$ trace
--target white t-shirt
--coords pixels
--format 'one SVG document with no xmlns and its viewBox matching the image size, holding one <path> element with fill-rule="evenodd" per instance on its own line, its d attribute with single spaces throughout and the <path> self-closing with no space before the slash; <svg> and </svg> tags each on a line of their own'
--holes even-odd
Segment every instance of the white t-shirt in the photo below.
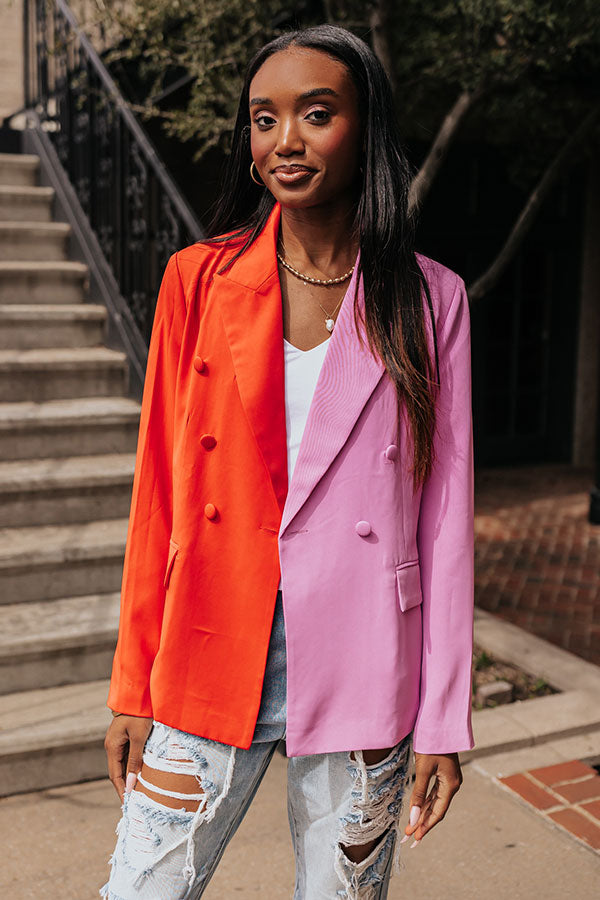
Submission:
<svg viewBox="0 0 600 900">
<path fill-rule="evenodd" d="M 325 357 L 330 338 L 326 338 L 323 342 L 308 350 L 304 351 L 297 348 L 284 338 L 285 405 L 287 440 L 288 490 L 290 485 L 310 407 L 320 371 Z M 281 579 L 278 588 L 282 588 Z"/>
</svg>

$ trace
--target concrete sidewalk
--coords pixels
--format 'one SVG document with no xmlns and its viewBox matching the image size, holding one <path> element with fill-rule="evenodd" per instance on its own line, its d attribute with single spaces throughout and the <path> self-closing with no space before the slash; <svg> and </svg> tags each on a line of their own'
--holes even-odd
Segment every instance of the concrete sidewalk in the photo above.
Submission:
<svg viewBox="0 0 600 900">
<path fill-rule="evenodd" d="M 542 894 L 545 900 L 564 900 L 565 895 L 587 900 L 597 897 L 600 874 L 600 856 L 574 839 L 497 784 L 491 777 L 496 762 L 492 759 L 476 760 L 464 764 L 464 783 L 447 816 L 414 850 L 404 849 L 405 870 L 393 879 L 388 899 L 443 900 L 529 900 Z M 99 781 L 7 798 L 0 802 L 0 831 L 3 836 L 3 864 L 0 876 L 0 895 L 11 900 L 23 900 L 59 897 L 63 900 L 93 900 L 108 873 L 107 861 L 115 842 L 114 829 L 120 814 L 118 801 L 109 782 Z M 291 900 L 293 889 L 293 860 L 286 813 L 286 759 L 277 753 L 251 808 L 225 854 L 205 896 L 207 900 L 223 900 L 230 897 Z M 513 769 L 546 764 L 537 747 L 516 751 Z M 502 771 L 511 771 L 511 754 L 502 755 Z"/>
</svg>

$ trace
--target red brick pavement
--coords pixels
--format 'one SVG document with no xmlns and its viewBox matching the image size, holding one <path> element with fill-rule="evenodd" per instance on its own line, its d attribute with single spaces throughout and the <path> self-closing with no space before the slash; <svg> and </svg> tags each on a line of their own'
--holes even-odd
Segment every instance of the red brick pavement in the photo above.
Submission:
<svg viewBox="0 0 600 900">
<path fill-rule="evenodd" d="M 588 522 L 589 493 L 593 483 L 592 471 L 564 466 L 542 466 L 477 470 L 475 480 L 475 599 L 477 605 L 596 664 L 600 664 L 600 527 Z"/>
<path fill-rule="evenodd" d="M 595 769 L 578 760 L 566 762 L 497 779 L 500 783 L 517 794 L 539 812 L 594 849 L 600 852 L 600 778 Z M 592 797 L 597 798 L 592 802 L 584 803 L 583 799 Z"/>
</svg>

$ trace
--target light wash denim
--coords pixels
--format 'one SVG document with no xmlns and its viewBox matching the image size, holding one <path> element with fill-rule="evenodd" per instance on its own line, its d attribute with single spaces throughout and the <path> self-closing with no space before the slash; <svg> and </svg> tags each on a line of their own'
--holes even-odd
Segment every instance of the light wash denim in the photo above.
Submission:
<svg viewBox="0 0 600 900">
<path fill-rule="evenodd" d="M 195 775 L 199 785 L 199 794 L 178 794 L 159 789 L 140 778 L 154 792 L 183 800 L 201 800 L 196 812 L 167 808 L 138 790 L 125 795 L 109 881 L 99 892 L 107 900 L 196 900 L 201 897 L 226 847 L 241 822 L 280 743 L 285 737 L 285 636 L 281 597 L 278 593 L 259 715 L 252 745 L 247 751 L 180 731 L 155 721 L 144 751 L 144 762 L 153 769 Z M 366 766 L 361 750 L 303 756 L 288 759 L 288 816 L 296 862 L 296 880 L 293 900 L 386 900 L 392 870 L 399 870 L 399 819 L 409 775 L 412 735 L 408 734 L 380 763 Z M 352 863 L 339 845 L 357 846 L 378 839 L 377 845 L 361 863 Z"/>
</svg>

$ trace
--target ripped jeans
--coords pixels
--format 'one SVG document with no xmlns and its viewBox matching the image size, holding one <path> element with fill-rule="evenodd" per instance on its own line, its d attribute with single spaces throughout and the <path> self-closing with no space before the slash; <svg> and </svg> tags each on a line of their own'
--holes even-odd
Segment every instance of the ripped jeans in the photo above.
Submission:
<svg viewBox="0 0 600 900">
<path fill-rule="evenodd" d="M 125 795 L 109 881 L 99 892 L 105 900 L 196 900 L 202 896 L 227 845 L 240 824 L 285 733 L 285 639 L 279 591 L 275 613 L 260 711 L 252 745 L 244 750 L 183 732 L 155 721 L 144 750 L 144 762 L 154 770 L 195 776 L 199 793 L 182 794 L 159 787 L 140 777 L 138 781 L 156 795 L 183 801 L 180 809 L 167 807 L 136 789 Z M 399 869 L 399 819 L 409 776 L 412 734 L 408 734 L 380 762 L 367 766 L 361 750 L 292 757 L 288 759 L 288 816 L 296 862 L 296 881 L 293 900 L 386 900 L 391 873 Z M 375 842 L 374 847 L 361 862 L 353 862 L 343 850 Z M 196 811 L 187 811 L 183 802 L 200 801 Z"/>
</svg>

